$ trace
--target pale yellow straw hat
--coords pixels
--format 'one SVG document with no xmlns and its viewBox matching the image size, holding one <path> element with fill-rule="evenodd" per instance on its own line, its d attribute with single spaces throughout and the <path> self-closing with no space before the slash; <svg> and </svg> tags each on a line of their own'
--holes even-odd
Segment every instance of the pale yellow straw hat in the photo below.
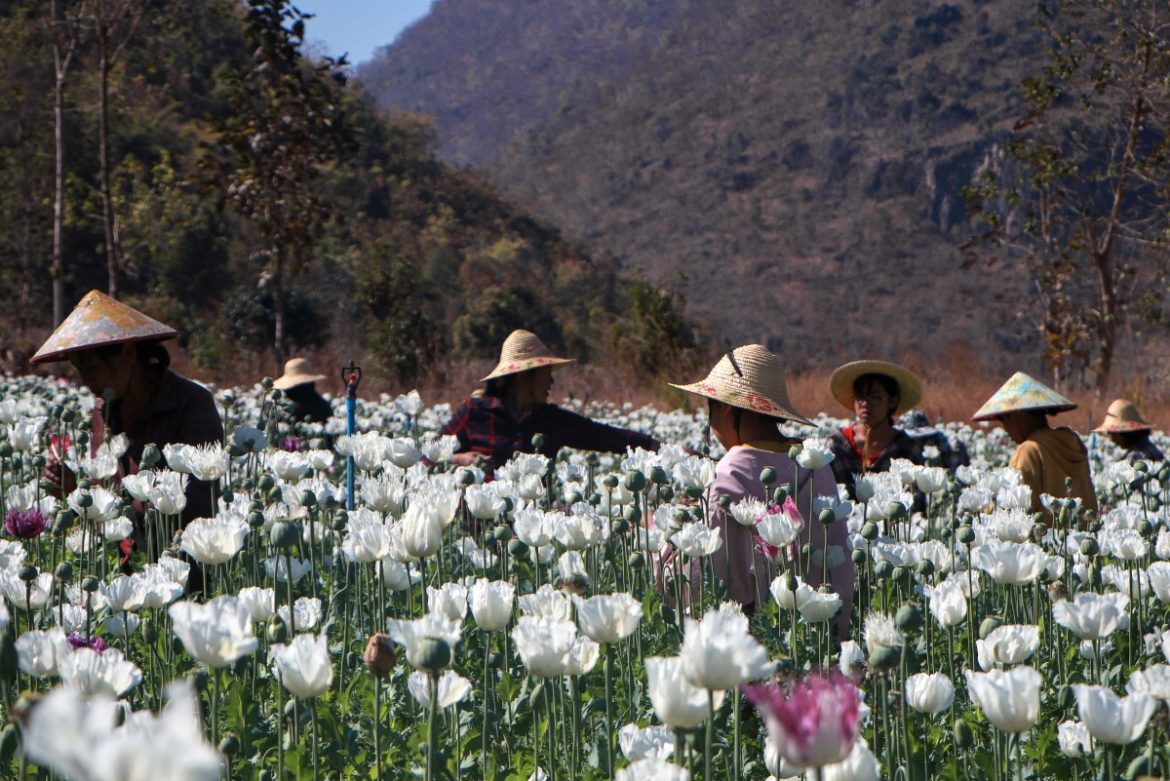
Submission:
<svg viewBox="0 0 1170 781">
<path fill-rule="evenodd" d="M 703 380 L 689 384 L 667 384 L 685 391 L 768 416 L 813 425 L 810 421 L 794 411 L 788 398 L 785 371 L 778 358 L 761 344 L 751 344 L 736 348 L 726 353 Z"/>
<path fill-rule="evenodd" d="M 273 387 L 284 390 L 300 385 L 324 380 L 327 375 L 313 374 L 306 359 L 298 357 L 288 360 L 285 364 L 282 376 L 273 381 Z"/>
<path fill-rule="evenodd" d="M 1134 402 L 1124 399 L 1116 399 L 1109 406 L 1103 423 L 1092 431 L 1099 433 L 1118 433 L 1147 431 L 1151 429 L 1151 424 L 1142 418 Z"/>
<path fill-rule="evenodd" d="M 33 364 L 59 361 L 74 352 L 132 342 L 168 340 L 178 334 L 174 329 L 99 291 L 93 290 L 84 296 L 73 310 L 38 350 L 30 360 Z"/>
<path fill-rule="evenodd" d="M 482 382 L 543 367 L 558 368 L 573 362 L 574 360 L 553 356 L 545 344 L 532 332 L 518 328 L 506 338 L 502 347 L 499 361 L 493 370 L 479 381 Z"/>
<path fill-rule="evenodd" d="M 863 360 L 849 363 L 840 367 L 833 372 L 829 382 L 831 395 L 848 410 L 852 411 L 854 407 L 853 386 L 857 379 L 868 374 L 874 374 L 890 377 L 898 386 L 899 404 L 893 414 L 898 415 L 915 407 L 921 401 L 922 395 L 921 383 L 918 377 L 907 369 L 889 362 L 877 360 Z"/>
</svg>

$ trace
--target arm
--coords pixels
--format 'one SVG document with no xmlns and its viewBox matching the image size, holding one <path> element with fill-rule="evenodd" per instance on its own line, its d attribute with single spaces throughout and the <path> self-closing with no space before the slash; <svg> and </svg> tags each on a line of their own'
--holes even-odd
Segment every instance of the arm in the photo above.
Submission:
<svg viewBox="0 0 1170 781">
<path fill-rule="evenodd" d="M 180 417 L 175 443 L 194 445 L 222 444 L 224 437 L 222 421 L 213 398 L 209 392 L 197 386 L 193 386 L 192 394 L 188 402 L 179 409 Z M 195 518 L 213 516 L 211 495 L 212 487 L 209 483 L 192 478 L 188 482 L 186 490 L 187 503 L 180 520 L 184 526 Z"/>
<path fill-rule="evenodd" d="M 1040 448 L 1034 443 L 1030 441 L 1025 441 L 1018 446 L 1011 459 L 1009 465 L 1019 471 L 1023 478 L 1023 482 L 1032 489 L 1032 511 L 1043 513 L 1044 509 L 1040 501 L 1040 496 L 1043 491 L 1043 463 Z"/>
<path fill-rule="evenodd" d="M 623 453 L 630 447 L 639 447 L 657 452 L 659 445 L 658 441 L 649 435 L 597 422 L 552 404 L 535 409 L 524 422 L 525 428 L 545 435 L 546 440 L 543 452 L 551 457 L 562 447 L 605 452 Z"/>
<path fill-rule="evenodd" d="M 716 479 L 708 491 L 708 526 L 719 529 L 723 542 L 722 548 L 711 555 L 711 563 L 715 576 L 726 583 L 729 598 L 743 605 L 755 605 L 758 610 L 765 595 L 758 594 L 757 579 L 754 572 L 755 554 L 752 529 L 742 526 L 718 505 L 720 497 L 728 496 L 733 503 L 748 496 L 747 483 L 749 479 L 742 468 L 737 468 L 736 461 L 738 453 L 729 453 L 719 462 Z"/>
</svg>

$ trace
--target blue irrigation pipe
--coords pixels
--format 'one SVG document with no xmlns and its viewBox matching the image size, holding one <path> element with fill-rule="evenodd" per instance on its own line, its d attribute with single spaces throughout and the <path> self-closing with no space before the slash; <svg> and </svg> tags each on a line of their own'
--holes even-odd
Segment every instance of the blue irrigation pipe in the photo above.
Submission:
<svg viewBox="0 0 1170 781">
<path fill-rule="evenodd" d="M 341 377 L 346 387 L 346 411 L 347 415 L 346 428 L 347 435 L 354 435 L 355 427 L 357 391 L 362 375 L 361 368 L 352 362 L 341 368 Z M 353 455 L 347 457 L 346 466 L 346 510 L 354 510 L 354 481 L 355 465 Z"/>
</svg>

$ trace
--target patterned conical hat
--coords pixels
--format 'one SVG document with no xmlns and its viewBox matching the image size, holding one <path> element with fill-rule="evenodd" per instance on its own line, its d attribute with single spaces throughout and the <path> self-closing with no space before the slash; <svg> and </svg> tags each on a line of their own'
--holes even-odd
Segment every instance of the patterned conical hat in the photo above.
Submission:
<svg viewBox="0 0 1170 781">
<path fill-rule="evenodd" d="M 876 374 L 888 377 L 895 381 L 898 387 L 899 404 L 894 414 L 899 415 L 917 406 L 922 397 L 921 382 L 915 374 L 896 364 L 878 360 L 864 360 L 849 363 L 836 369 L 830 377 L 830 392 L 837 401 L 850 411 L 854 410 L 853 389 L 855 381 L 860 377 L 870 374 Z"/>
<path fill-rule="evenodd" d="M 1151 430 L 1151 424 L 1142 418 L 1134 402 L 1124 399 L 1116 399 L 1110 405 L 1106 413 L 1104 422 L 1092 431 L 1099 433 L 1119 433 L 1145 431 Z"/>
<path fill-rule="evenodd" d="M 543 367 L 559 367 L 572 363 L 574 359 L 567 359 L 553 356 L 542 340 L 529 330 L 517 329 L 507 337 L 502 347 L 499 362 L 491 372 L 480 380 L 482 382 Z"/>
<path fill-rule="evenodd" d="M 788 398 L 785 371 L 778 358 L 762 345 L 753 344 L 739 347 L 725 354 L 704 379 L 690 384 L 667 384 L 688 392 L 772 417 L 813 425 L 810 421 L 794 411 Z"/>
<path fill-rule="evenodd" d="M 1044 411 L 1052 413 L 1075 409 L 1077 404 L 1025 373 L 1017 371 L 975 414 L 971 419 L 977 421 L 993 420 L 1005 413 L 1025 410 Z"/>
<path fill-rule="evenodd" d="M 163 341 L 177 336 L 177 331 L 95 289 L 85 295 L 69 315 L 30 359 L 30 363 L 44 363 L 62 360 L 70 353 L 93 348 L 142 341 Z"/>
</svg>

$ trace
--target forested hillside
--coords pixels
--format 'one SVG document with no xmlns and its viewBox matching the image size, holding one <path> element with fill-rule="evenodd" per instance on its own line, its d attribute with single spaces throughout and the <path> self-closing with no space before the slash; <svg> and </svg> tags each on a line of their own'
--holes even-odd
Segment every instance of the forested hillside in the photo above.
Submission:
<svg viewBox="0 0 1170 781">
<path fill-rule="evenodd" d="M 570 0 L 558 3 L 438 0 L 431 13 L 360 69 L 360 77 L 383 105 L 435 116 L 441 158 L 477 168 L 510 194 L 624 264 L 665 280 L 681 273 L 692 310 L 713 321 L 728 341 L 764 340 L 800 364 L 826 364 L 869 350 L 895 357 L 909 353 L 932 355 L 955 344 L 980 350 L 990 363 L 1018 364 L 1021 350 L 1035 356 L 1036 325 L 1017 314 L 1029 295 L 1027 276 L 1015 268 L 962 271 L 957 246 L 968 231 L 961 193 L 1023 112 L 1019 84 L 1043 55 L 1031 0 L 882 0 L 878 2 L 740 0 L 736 1 Z"/>
<path fill-rule="evenodd" d="M 342 354 L 368 355 L 368 367 L 407 381 L 438 358 L 493 355 L 507 330 L 522 324 L 539 331 L 554 347 L 585 357 L 609 351 L 614 330 L 637 335 L 640 325 L 619 319 L 631 294 L 610 260 L 564 238 L 554 225 L 529 216 L 480 179 L 435 160 L 433 128 L 425 118 L 403 114 L 384 117 L 361 90 L 342 85 L 344 69 L 301 57 L 300 42 L 312 25 L 279 0 L 172 2 L 168 0 L 121 0 L 104 4 L 110 19 L 94 19 L 97 3 L 15 0 L 0 5 L 0 74 L 0 276 L 8 303 L 0 319 L 9 368 L 16 369 L 53 325 L 53 279 L 59 279 L 59 305 L 66 311 L 90 287 L 106 289 L 116 276 L 118 295 L 182 330 L 189 356 L 212 377 L 251 355 L 275 369 L 274 356 L 333 343 Z M 101 29 L 106 30 L 109 208 L 112 231 L 107 233 L 100 160 Z M 61 251 L 54 254 L 55 151 L 54 84 L 62 72 L 62 188 Z M 287 313 L 283 343 L 274 346 L 274 322 L 280 297 Z M 109 259 L 107 235 L 116 243 L 116 270 Z"/>
</svg>

